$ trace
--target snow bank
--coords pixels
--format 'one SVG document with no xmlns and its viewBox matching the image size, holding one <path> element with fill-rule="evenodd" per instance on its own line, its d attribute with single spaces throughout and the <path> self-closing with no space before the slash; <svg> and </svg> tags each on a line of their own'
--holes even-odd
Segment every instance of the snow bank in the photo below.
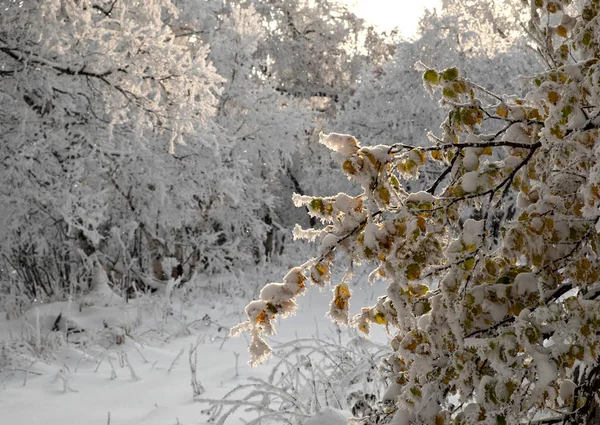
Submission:
<svg viewBox="0 0 600 425">
<path fill-rule="evenodd" d="M 346 425 L 349 416 L 346 412 L 328 407 L 307 420 L 303 425 Z"/>
</svg>

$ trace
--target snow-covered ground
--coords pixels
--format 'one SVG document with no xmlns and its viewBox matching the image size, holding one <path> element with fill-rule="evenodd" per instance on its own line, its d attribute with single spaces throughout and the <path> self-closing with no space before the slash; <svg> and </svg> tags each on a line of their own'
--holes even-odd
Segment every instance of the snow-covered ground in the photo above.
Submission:
<svg viewBox="0 0 600 425">
<path fill-rule="evenodd" d="M 245 300 L 207 300 L 181 303 L 173 302 L 172 314 L 166 314 L 167 298 L 155 295 L 132 303 L 106 307 L 63 303 L 36 306 L 20 319 L 12 320 L 0 319 L 0 401 L 1 423 L 15 425 L 45 424 L 50 425 L 80 424 L 147 425 L 206 424 L 210 416 L 204 411 L 211 405 L 193 399 L 190 366 L 190 348 L 197 345 L 197 380 L 204 390 L 200 399 L 221 399 L 228 391 L 257 379 L 267 380 L 274 366 L 282 362 L 276 356 L 263 366 L 252 369 L 248 366 L 247 338 L 230 339 L 227 329 L 241 320 Z M 311 288 L 301 300 L 298 314 L 280 323 L 277 335 L 270 342 L 274 346 L 305 338 L 309 345 L 316 336 L 322 340 L 349 340 L 344 330 L 341 335 L 325 316 L 331 293 Z M 306 425 L 339 425 L 345 416 L 326 401 L 317 407 L 323 412 L 317 417 L 305 418 Z M 353 311 L 357 311 L 361 303 L 374 303 L 374 288 L 367 287 L 355 291 Z M 242 424 L 256 416 L 239 408 L 225 423 Z M 60 338 L 66 328 L 83 327 L 84 332 L 68 334 L 69 343 L 60 345 Z M 50 332 L 60 312 L 63 316 L 58 326 L 63 332 Z M 376 339 L 384 345 L 386 339 L 383 331 L 376 330 Z M 312 361 L 320 362 L 318 354 L 313 353 Z"/>
</svg>

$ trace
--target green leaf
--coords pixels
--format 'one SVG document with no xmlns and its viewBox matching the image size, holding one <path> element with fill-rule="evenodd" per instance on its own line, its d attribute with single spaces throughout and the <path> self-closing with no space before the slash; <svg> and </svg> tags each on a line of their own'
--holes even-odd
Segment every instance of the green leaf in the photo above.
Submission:
<svg viewBox="0 0 600 425">
<path fill-rule="evenodd" d="M 455 78 L 458 78 L 459 73 L 457 68 L 453 67 L 445 70 L 444 71 L 442 76 L 444 80 L 449 81 L 453 81 L 457 79 Z"/>
<path fill-rule="evenodd" d="M 428 69 L 423 75 L 423 79 L 427 82 L 433 84 L 438 84 L 439 82 L 439 75 L 436 71 L 432 69 Z"/>
<path fill-rule="evenodd" d="M 324 208 L 324 205 L 322 199 L 316 198 L 317 199 L 313 199 L 310 204 L 312 210 L 314 211 L 323 212 Z"/>
</svg>

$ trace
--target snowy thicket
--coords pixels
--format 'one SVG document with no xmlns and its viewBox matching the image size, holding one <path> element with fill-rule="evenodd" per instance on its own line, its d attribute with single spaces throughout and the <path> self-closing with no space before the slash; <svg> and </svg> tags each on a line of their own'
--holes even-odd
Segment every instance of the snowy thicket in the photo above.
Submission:
<svg viewBox="0 0 600 425">
<path fill-rule="evenodd" d="M 531 0 L 526 30 L 547 68 L 523 79 L 524 91 L 513 97 L 486 89 L 453 67 L 442 69 L 421 65 L 422 80 L 426 90 L 436 94 L 447 113 L 439 135 L 432 134 L 430 147 L 394 136 L 390 144 L 365 145 L 349 134 L 323 134 L 321 142 L 328 147 L 348 178 L 362 190 L 359 196 L 340 194 L 323 197 L 295 196 L 295 200 L 325 225 L 319 229 L 296 230 L 294 235 L 318 241 L 318 256 L 290 270 L 281 283 L 269 283 L 246 309 L 248 319 L 233 331 L 250 331 L 252 363 L 269 358 L 270 348 L 263 337 L 274 334 L 275 319 L 295 313 L 297 296 L 303 294 L 308 283 L 328 286 L 335 261 L 350 260 L 350 265 L 361 262 L 372 266 L 371 281 L 384 280 L 388 287 L 375 304 L 351 318 L 348 310 L 352 292 L 345 277 L 334 285 L 329 315 L 337 323 L 352 325 L 367 333 L 372 325 L 385 326 L 392 335 L 391 354 L 380 363 L 380 373 L 387 379 L 388 389 L 374 412 L 356 421 L 363 424 L 497 424 L 546 423 L 591 424 L 600 420 L 599 402 L 600 296 L 598 249 L 600 242 L 599 138 L 600 117 L 600 1 Z M 416 178 L 431 163 L 442 164 L 436 180 L 420 191 L 407 192 L 406 181 Z M 507 196 L 516 194 L 518 211 L 514 220 L 501 219 Z M 464 212 L 482 211 L 463 222 Z M 495 72 L 503 72 L 500 58 Z"/>
<path fill-rule="evenodd" d="M 280 250 L 288 224 L 292 190 L 301 191 L 302 183 L 292 174 L 292 156 L 310 141 L 319 115 L 325 114 L 311 102 L 316 97 L 331 111 L 356 80 L 360 68 L 370 62 L 365 46 L 385 45 L 381 37 L 358 37 L 369 32 L 363 22 L 332 2 L 313 3 L 302 0 L 281 2 L 158 0 L 144 3 L 106 0 L 74 2 L 53 0 L 22 3 L 0 1 L 0 131 L 2 135 L 0 178 L 4 185 L 0 194 L 0 278 L 5 292 L 31 299 L 63 298 L 67 293 L 85 291 L 93 270 L 88 258 L 94 253 L 107 272 L 112 285 L 131 294 L 149 287 L 163 290 L 169 278 L 186 282 L 196 274 L 228 273 L 257 262 Z M 350 64 L 343 79 L 337 69 Z"/>
<path fill-rule="evenodd" d="M 2 158 L 2 250 L 3 266 L 33 299 L 57 295 L 63 287 L 77 287 L 86 272 L 84 258 L 97 251 L 116 281 L 136 275 L 140 282 L 172 275 L 168 257 L 183 257 L 176 246 L 203 245 L 202 238 L 217 239 L 217 218 L 227 206 L 222 205 L 237 182 L 224 167 L 213 166 L 223 162 L 222 152 L 215 144 L 215 130 L 207 123 L 216 110 L 222 79 L 207 59 L 206 45 L 193 50 L 181 42 L 163 21 L 178 11 L 166 2 L 149 2 L 141 9 L 133 2 L 68 3 L 57 1 L 19 3 L 3 2 L 0 29 L 1 105 Z M 199 226 L 207 226 L 211 232 L 199 232 Z M 221 212 L 206 207 L 217 203 Z"/>
</svg>

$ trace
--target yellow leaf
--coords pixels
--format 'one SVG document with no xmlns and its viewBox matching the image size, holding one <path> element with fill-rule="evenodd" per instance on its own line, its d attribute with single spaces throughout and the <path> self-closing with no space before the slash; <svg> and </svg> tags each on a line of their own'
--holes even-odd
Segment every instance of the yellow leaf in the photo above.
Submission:
<svg viewBox="0 0 600 425">
<path fill-rule="evenodd" d="M 424 217 L 422 216 L 418 216 L 417 219 L 417 225 L 419 229 L 420 229 L 422 233 L 426 233 L 426 221 Z"/>
<path fill-rule="evenodd" d="M 496 275 L 498 271 L 496 263 L 492 260 L 490 259 L 486 259 L 485 262 L 486 271 L 491 275 L 494 276 Z"/>
<path fill-rule="evenodd" d="M 261 324 L 266 322 L 268 320 L 268 316 L 267 313 L 263 310 L 256 316 L 255 320 L 257 324 Z"/>
<path fill-rule="evenodd" d="M 367 157 L 374 166 L 375 168 L 379 170 L 381 166 L 381 163 L 377 160 L 373 154 L 367 151 L 362 151 L 363 155 Z"/>
<path fill-rule="evenodd" d="M 323 275 L 327 272 L 327 268 L 326 265 L 322 264 L 317 264 L 316 266 L 315 264 L 315 269 L 322 275 Z"/>
<path fill-rule="evenodd" d="M 510 313 L 515 316 L 518 316 L 525 307 L 523 303 L 519 302 L 517 302 L 511 306 L 509 310 Z"/>
<path fill-rule="evenodd" d="M 451 98 L 455 98 L 456 96 L 456 94 L 453 90 L 446 88 L 445 87 L 442 91 L 443 96 Z"/>
<path fill-rule="evenodd" d="M 349 285 L 341 283 L 343 284 L 338 284 L 336 287 L 336 293 L 341 296 L 343 296 L 347 298 L 350 298 L 351 294 L 348 286 Z"/>
<path fill-rule="evenodd" d="M 387 323 L 384 313 L 380 312 L 377 312 L 374 317 L 374 321 L 378 324 L 383 325 Z"/>
<path fill-rule="evenodd" d="M 432 158 L 432 159 L 437 160 L 442 160 L 442 157 L 440 151 L 436 150 L 432 150 L 431 152 L 430 150 L 430 154 Z"/>
<path fill-rule="evenodd" d="M 559 8 L 557 4 L 555 2 L 551 1 L 549 1 L 546 5 L 546 9 L 549 13 L 553 14 L 557 12 Z"/>
<path fill-rule="evenodd" d="M 405 273 L 406 273 L 406 277 L 410 280 L 415 280 L 419 278 L 421 273 L 421 269 L 419 264 L 415 263 L 412 263 L 407 266 Z"/>
<path fill-rule="evenodd" d="M 501 103 L 497 108 L 497 115 L 504 118 L 508 118 L 509 111 L 507 105 L 503 103 Z"/>
<path fill-rule="evenodd" d="M 348 301 L 351 295 L 349 288 L 347 284 L 342 283 L 335 286 L 335 292 L 334 305 L 341 310 L 345 310 L 348 305 Z"/>
<path fill-rule="evenodd" d="M 396 224 L 396 236 L 400 237 L 404 237 L 406 234 L 406 224 L 404 223 L 398 223 L 400 224 Z"/>
<path fill-rule="evenodd" d="M 335 297 L 334 302 L 337 308 L 341 310 L 345 310 L 347 305 L 347 300 L 341 297 Z"/>
<path fill-rule="evenodd" d="M 554 91 L 550 91 L 548 94 L 548 99 L 552 104 L 556 104 L 560 99 L 560 95 L 556 92 Z"/>
</svg>

